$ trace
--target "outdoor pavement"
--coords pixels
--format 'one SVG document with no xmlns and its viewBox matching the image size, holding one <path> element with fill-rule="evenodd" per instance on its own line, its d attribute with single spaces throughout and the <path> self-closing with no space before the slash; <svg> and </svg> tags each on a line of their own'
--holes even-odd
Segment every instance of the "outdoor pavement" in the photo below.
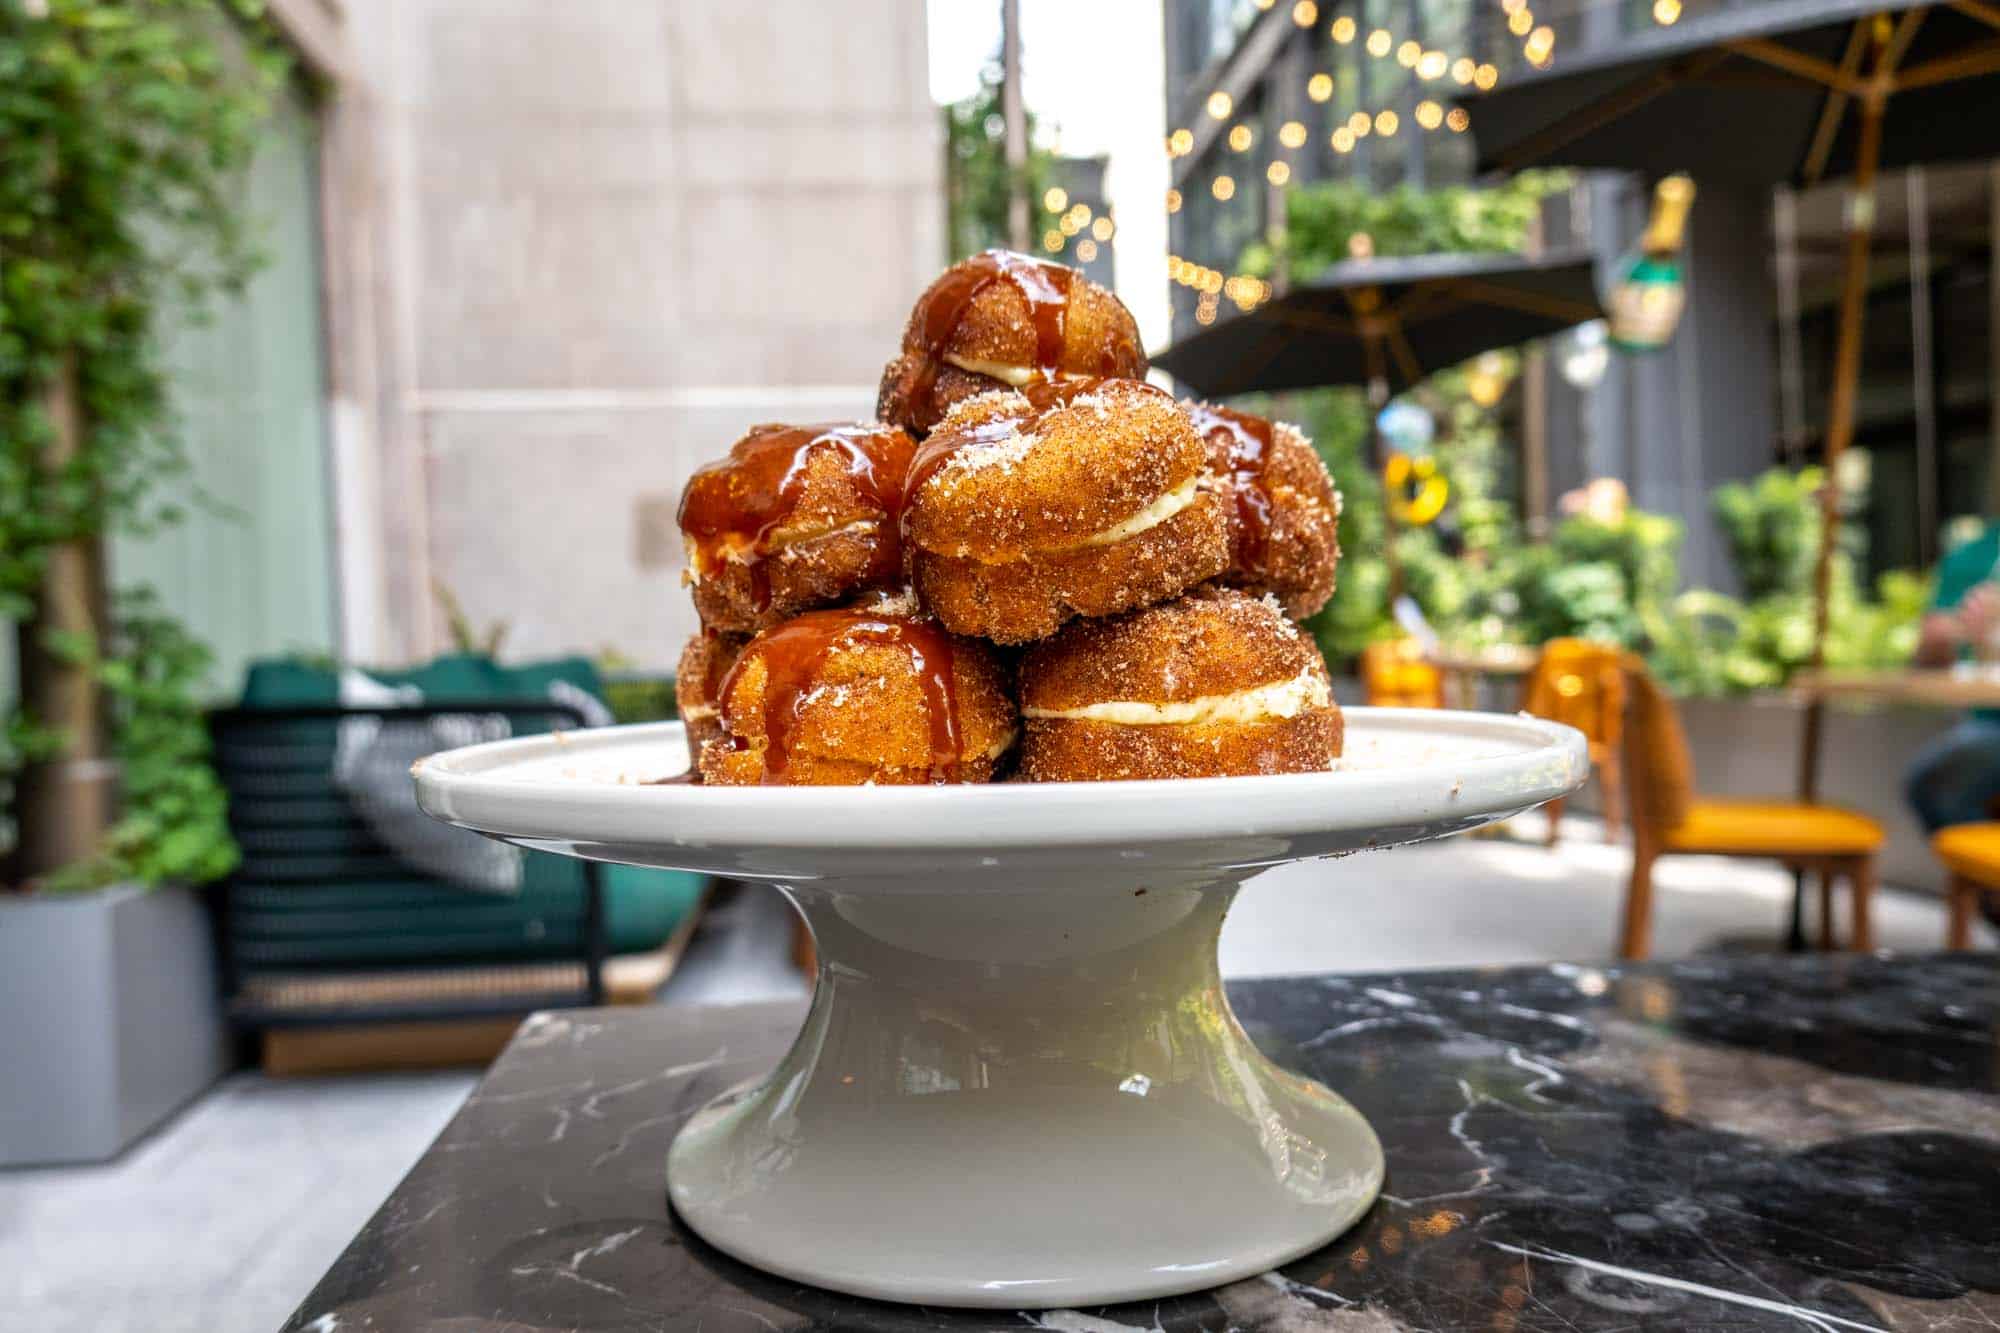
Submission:
<svg viewBox="0 0 2000 1333">
<path fill-rule="evenodd" d="M 265 1333 L 279 1325 L 454 1112 L 476 1080 L 469 1071 L 278 1080 L 247 1073 L 228 1080 L 111 1165 L 0 1174 L 0 1328 L 54 1333 Z M 1245 890 L 1222 937 L 1222 965 L 1229 976 L 1600 959 L 1609 955 L 1629 853 L 1598 841 L 1595 825 L 1573 819 L 1560 847 L 1472 838 L 1272 871 Z M 1657 870 L 1657 955 L 1675 956 L 1715 947 L 1770 947 L 1784 920 L 1790 880 L 1775 868 L 1703 858 L 1669 858 Z M 671 1003 L 739 1003 L 804 992 L 788 963 L 788 909 L 771 893 L 755 889 L 712 913 L 664 998 Z M 1917 952 L 1940 946 L 1944 913 L 1936 899 L 1890 890 L 1876 903 L 1877 938 L 1884 947 Z M 1523 831 L 1539 837 L 1538 818 Z"/>
</svg>

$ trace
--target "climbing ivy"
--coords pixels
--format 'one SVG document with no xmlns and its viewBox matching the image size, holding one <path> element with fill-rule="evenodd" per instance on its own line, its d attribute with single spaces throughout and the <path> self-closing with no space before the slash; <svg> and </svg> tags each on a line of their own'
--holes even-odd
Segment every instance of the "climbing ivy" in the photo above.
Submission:
<svg viewBox="0 0 2000 1333">
<path fill-rule="evenodd" d="M 51 551 L 62 544 L 145 530 L 178 518 L 161 485 L 187 469 L 162 370 L 158 333 L 165 318 L 195 318 L 214 297 L 239 290 L 258 263 L 251 221 L 244 215 L 244 176 L 287 63 L 257 0 L 0 0 L 0 619 L 29 623 Z M 113 709 L 115 756 L 123 763 L 123 811 L 98 859 L 52 877 L 54 886 L 78 887 L 114 879 L 210 878 L 227 871 L 234 857 L 195 696 L 204 652 L 141 590 L 116 598 L 107 642 L 43 642 L 49 651 L 92 668 Z M 58 383 L 67 383 L 83 422 L 80 448 L 62 467 L 48 465 L 57 430 L 47 407 Z M 6 718 L 0 765 L 16 769 L 60 742 L 16 710 Z"/>
</svg>

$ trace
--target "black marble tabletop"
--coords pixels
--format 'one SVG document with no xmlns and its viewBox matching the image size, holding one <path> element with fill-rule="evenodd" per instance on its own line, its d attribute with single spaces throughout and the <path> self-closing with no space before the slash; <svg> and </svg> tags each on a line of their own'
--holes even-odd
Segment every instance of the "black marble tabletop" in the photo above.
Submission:
<svg viewBox="0 0 2000 1333">
<path fill-rule="evenodd" d="M 1279 1272 L 1193 1296 L 1086 1311 L 962 1312 L 869 1303 L 763 1275 L 706 1247 L 667 1210 L 664 1153 L 681 1120 L 713 1095 L 774 1063 L 800 1021 L 800 1008 L 581 1010 L 530 1018 L 460 1113 L 292 1318 L 290 1330 L 599 1330 L 1010 1329 L 1388 1333 L 1392 1330 L 2000 1330 L 2000 957 L 1946 955 L 1916 958 L 1731 959 L 1606 969 L 1573 966 L 1262 980 L 1229 989 L 1242 1022 L 1276 1061 L 1328 1082 L 1369 1116 L 1387 1149 L 1388 1180 L 1382 1200 L 1352 1232 Z"/>
</svg>

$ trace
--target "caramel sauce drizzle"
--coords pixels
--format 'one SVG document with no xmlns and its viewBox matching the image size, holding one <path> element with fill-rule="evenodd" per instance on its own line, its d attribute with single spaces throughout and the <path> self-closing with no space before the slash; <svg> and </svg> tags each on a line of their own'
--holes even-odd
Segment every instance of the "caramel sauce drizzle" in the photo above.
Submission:
<svg viewBox="0 0 2000 1333">
<path fill-rule="evenodd" d="M 792 517 L 804 487 L 810 458 L 816 450 L 837 452 L 850 478 L 884 515 L 868 581 L 889 581 L 901 573 L 900 522 L 905 480 L 914 447 L 907 434 L 889 427 L 827 423 L 807 426 L 762 425 L 754 428 L 726 457 L 697 470 L 683 493 L 677 517 L 697 573 L 705 577 L 720 566 L 728 549 L 739 549 L 750 578 L 756 610 L 768 609 L 770 598 L 769 575 L 765 568 L 771 535 Z"/>
<path fill-rule="evenodd" d="M 954 656 L 950 636 L 938 626 L 906 618 L 850 609 L 810 611 L 761 634 L 754 652 L 747 651 L 720 686 L 725 704 L 733 695 L 737 674 L 753 656 L 765 663 L 763 783 L 782 785 L 791 763 L 793 737 L 808 693 L 827 658 L 843 645 L 895 647 L 906 651 L 925 696 L 931 758 L 928 778 L 934 785 L 955 781 L 963 756 L 953 672 Z"/>
<path fill-rule="evenodd" d="M 1237 570 L 1254 578 L 1268 574 L 1272 504 L 1267 475 L 1273 449 L 1272 423 L 1260 417 L 1201 402 L 1184 404 L 1197 430 L 1210 445 L 1212 465 L 1230 479 L 1235 511 L 1233 564 Z"/>
<path fill-rule="evenodd" d="M 942 352 L 957 331 L 973 300 L 996 280 L 1012 284 L 1028 306 L 1036 342 L 1034 367 L 1046 382 L 1056 378 L 1065 346 L 1070 296 L 1077 270 L 1001 249 L 989 249 L 948 270 L 922 297 L 912 321 L 925 357 L 921 377 L 910 397 L 921 421 L 933 421 L 940 415 L 935 400 L 935 382 L 943 364 Z M 1118 369 L 1114 348 L 1107 348 L 1103 357 L 1107 374 Z"/>
</svg>

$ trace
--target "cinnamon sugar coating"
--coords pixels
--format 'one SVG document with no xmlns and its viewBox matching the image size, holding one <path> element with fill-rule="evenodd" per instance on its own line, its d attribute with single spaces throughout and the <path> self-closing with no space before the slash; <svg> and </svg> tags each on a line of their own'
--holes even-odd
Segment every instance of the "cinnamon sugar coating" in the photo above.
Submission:
<svg viewBox="0 0 2000 1333">
<path fill-rule="evenodd" d="M 1079 781 L 1325 771 L 1340 752 L 1344 727 L 1318 647 L 1271 602 L 1213 585 L 1184 597 L 1110 619 L 1078 621 L 1027 653 L 1019 669 L 1020 697 L 1025 717 L 1020 774 L 1032 781 Z M 1102 716 L 1037 716 L 1090 710 L 1138 713 L 1171 720 L 1139 721 Z"/>
<path fill-rule="evenodd" d="M 839 603 L 865 587 L 902 578 L 899 526 L 903 481 L 916 443 L 897 428 L 874 423 L 824 427 L 758 426 L 736 443 L 727 457 L 697 472 L 682 496 L 681 525 L 689 553 L 693 602 L 705 628 L 747 634 L 775 625 L 804 610 Z M 718 539 L 697 529 L 698 519 L 733 528 Z"/>
<path fill-rule="evenodd" d="M 1210 466 L 1222 491 L 1230 526 L 1232 561 L 1224 581 L 1256 596 L 1273 595 L 1291 618 L 1306 619 L 1322 609 L 1334 591 L 1339 554 L 1338 537 L 1341 498 L 1324 463 L 1308 438 L 1295 424 L 1232 413 L 1240 421 L 1263 426 L 1268 433 L 1268 446 L 1254 468 L 1244 466 L 1236 450 L 1237 435 L 1214 418 L 1226 410 L 1206 404 L 1189 404 L 1199 429 L 1205 417 L 1212 423 L 1204 434 L 1210 449 Z"/>
<path fill-rule="evenodd" d="M 856 611 L 814 613 L 820 616 L 849 616 L 864 629 L 855 633 L 833 632 L 818 656 L 802 662 L 775 630 L 751 639 L 725 685 L 720 711 L 721 737 L 702 749 L 699 764 L 704 782 L 725 785 L 895 785 L 990 781 L 1017 736 L 1018 716 L 1009 691 L 1006 671 L 987 645 L 930 630 L 948 646 L 913 653 L 905 644 L 870 635 L 865 627 L 901 623 L 897 618 Z M 948 709 L 955 752 L 939 763 L 940 707 Z M 948 658 L 938 679 L 938 656 Z"/>
<path fill-rule="evenodd" d="M 690 637 L 679 659 L 675 679 L 677 710 L 684 725 L 692 765 L 697 761 L 706 743 L 722 735 L 716 693 L 748 639 L 746 635 L 722 633 L 698 633 Z"/>
<path fill-rule="evenodd" d="M 1062 386 L 1053 392 L 997 392 L 959 403 L 919 451 L 905 512 L 904 536 L 913 582 L 929 608 L 949 629 L 1006 644 L 1045 638 L 1073 616 L 1104 616 L 1159 601 L 1224 572 L 1230 555 L 1221 497 L 1207 481 L 1207 447 L 1168 395 L 1137 381 L 1107 380 Z"/>
</svg>

